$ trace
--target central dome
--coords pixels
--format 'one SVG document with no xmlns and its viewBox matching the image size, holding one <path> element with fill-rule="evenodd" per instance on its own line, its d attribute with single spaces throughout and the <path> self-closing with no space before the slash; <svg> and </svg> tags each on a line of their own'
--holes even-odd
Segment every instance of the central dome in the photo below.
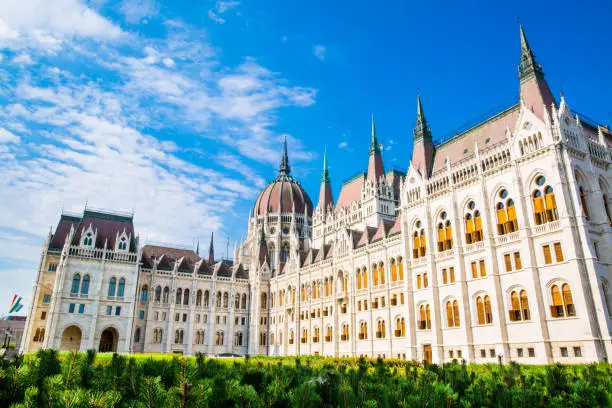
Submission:
<svg viewBox="0 0 612 408">
<path fill-rule="evenodd" d="M 288 160 L 286 139 L 285 139 L 283 151 L 283 155 L 279 169 L 279 176 L 273 181 L 261 192 L 256 201 L 254 211 L 254 216 L 262 216 L 271 213 L 291 213 L 294 208 L 296 213 L 304 213 L 305 209 L 307 210 L 307 215 L 312 217 L 313 208 L 312 201 L 306 192 L 299 183 L 290 176 L 290 166 Z"/>
</svg>

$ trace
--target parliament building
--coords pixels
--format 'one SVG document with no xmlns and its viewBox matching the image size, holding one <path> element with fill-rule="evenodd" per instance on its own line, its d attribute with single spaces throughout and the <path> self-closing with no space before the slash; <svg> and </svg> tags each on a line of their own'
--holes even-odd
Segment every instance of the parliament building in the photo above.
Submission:
<svg viewBox="0 0 612 408">
<path fill-rule="evenodd" d="M 612 216 L 610 212 L 612 185 L 612 134 L 608 128 L 572 111 L 564 97 L 554 98 L 521 26 L 520 33 L 519 98 L 514 105 L 437 145 L 418 97 L 412 154 L 406 154 L 407 172 L 385 169 L 373 120 L 367 170 L 344 183 L 335 201 L 325 158 L 317 204 L 292 175 L 285 141 L 278 176 L 259 194 L 248 219 L 248 235 L 234 251 L 233 261 L 215 261 L 212 240 L 207 258 L 200 257 L 198 250 L 141 244 L 133 226 L 133 215 L 86 208 L 82 214 L 62 214 L 58 224 L 45 241 L 21 349 L 26 352 L 42 348 L 112 351 L 124 353 L 151 352 L 216 355 L 308 355 L 398 358 L 441 363 L 456 359 L 479 363 L 516 361 L 527 364 L 606 362 L 612 357 Z"/>
</svg>

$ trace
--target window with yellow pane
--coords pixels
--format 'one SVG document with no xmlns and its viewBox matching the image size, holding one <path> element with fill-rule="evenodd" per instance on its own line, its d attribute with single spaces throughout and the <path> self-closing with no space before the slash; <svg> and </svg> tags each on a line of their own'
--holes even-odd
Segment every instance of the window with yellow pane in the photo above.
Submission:
<svg viewBox="0 0 612 408">
<path fill-rule="evenodd" d="M 438 251 L 441 252 L 452 249 L 453 245 L 452 234 L 452 226 L 450 220 L 447 219 L 448 217 L 447 213 L 444 210 L 439 217 L 439 221 L 437 225 L 438 243 Z"/>
<path fill-rule="evenodd" d="M 508 190 L 502 189 L 498 195 L 498 201 L 496 205 L 497 225 L 498 235 L 504 235 L 518 230 L 518 225 L 515 204 L 512 198 L 509 198 Z"/>
<path fill-rule="evenodd" d="M 460 325 L 459 304 L 457 300 L 450 301 L 450 300 L 446 302 L 447 326 L 447 327 L 452 328 L 459 327 Z"/>
<path fill-rule="evenodd" d="M 472 261 L 470 265 L 471 266 L 472 278 L 476 278 L 488 276 L 487 275 L 485 260 L 483 259 L 475 261 Z"/>
<path fill-rule="evenodd" d="M 515 321 L 530 320 L 530 312 L 527 293 L 526 290 L 523 289 L 519 291 L 517 290 L 512 291 L 510 295 L 511 305 L 511 310 L 509 310 L 509 317 L 510 321 Z"/>
<path fill-rule="evenodd" d="M 576 315 L 570 284 L 564 283 L 560 285 L 556 284 L 551 287 L 551 297 L 552 301 L 551 310 L 551 315 L 553 318 L 572 317 Z"/>
<path fill-rule="evenodd" d="M 536 225 L 540 225 L 549 222 L 555 221 L 559 219 L 555 195 L 552 187 L 546 184 L 546 180 L 544 176 L 538 176 L 535 181 L 536 186 L 532 194 L 534 213 L 534 218 Z"/>
<path fill-rule="evenodd" d="M 554 263 L 564 262 L 563 250 L 560 242 L 556 242 L 551 244 L 546 244 L 542 246 L 544 261 L 545 264 L 548 265 Z M 554 258 L 553 256 L 554 253 Z"/>
<path fill-rule="evenodd" d="M 422 221 L 417 221 L 415 225 L 415 230 L 413 233 L 413 258 L 416 259 L 423 257 L 426 253 L 426 238 L 425 231 L 422 225 Z"/>
<path fill-rule="evenodd" d="M 471 244 L 477 242 L 483 241 L 482 219 L 480 211 L 477 209 L 474 201 L 470 201 L 467 205 L 466 209 L 465 222 L 465 227 L 466 231 L 465 236 L 466 240 L 466 244 Z"/>
</svg>

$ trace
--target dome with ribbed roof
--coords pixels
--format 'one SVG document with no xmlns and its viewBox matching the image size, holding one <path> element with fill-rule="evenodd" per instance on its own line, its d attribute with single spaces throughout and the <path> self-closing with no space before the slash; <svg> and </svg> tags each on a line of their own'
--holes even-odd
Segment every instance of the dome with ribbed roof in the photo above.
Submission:
<svg viewBox="0 0 612 408">
<path fill-rule="evenodd" d="M 313 207 L 311 199 L 301 185 L 294 179 L 290 175 L 290 167 L 287 154 L 287 144 L 285 139 L 283 150 L 283 155 L 279 169 L 279 174 L 274 181 L 267 185 L 257 198 L 254 210 L 254 216 L 262 216 L 271 213 L 290 213 L 295 209 L 296 213 L 304 213 L 306 210 L 309 217 L 312 215 Z"/>
</svg>

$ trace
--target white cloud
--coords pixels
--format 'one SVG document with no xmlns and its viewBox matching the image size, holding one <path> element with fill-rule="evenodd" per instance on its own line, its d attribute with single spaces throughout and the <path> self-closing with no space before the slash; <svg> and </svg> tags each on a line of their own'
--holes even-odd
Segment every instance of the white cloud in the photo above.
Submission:
<svg viewBox="0 0 612 408">
<path fill-rule="evenodd" d="M 11 62 L 22 65 L 28 65 L 33 64 L 33 61 L 29 53 L 22 53 L 13 58 Z"/>
<path fill-rule="evenodd" d="M 318 44 L 313 47 L 313 53 L 315 56 L 317 58 L 322 61 L 324 60 L 326 55 L 327 49 L 324 45 Z"/>
<path fill-rule="evenodd" d="M 348 142 L 344 141 L 338 144 L 338 148 L 343 149 L 348 147 Z"/>
<path fill-rule="evenodd" d="M 126 22 L 133 24 L 138 23 L 146 19 L 157 15 L 159 11 L 159 7 L 155 0 L 124 0 L 119 10 L 124 15 Z"/>
<path fill-rule="evenodd" d="M 285 35 L 281 37 L 281 41 L 284 42 L 288 41 L 288 37 Z"/>
<path fill-rule="evenodd" d="M 15 144 L 20 142 L 20 137 L 14 134 L 6 129 L 0 127 L 0 143 L 15 143 Z"/>
<path fill-rule="evenodd" d="M 209 18 L 210 18 L 214 21 L 219 24 L 223 24 L 227 21 L 221 16 L 226 12 L 239 6 L 241 1 L 217 1 L 214 9 L 210 9 L 208 13 Z"/>
<path fill-rule="evenodd" d="M 90 8 L 82 0 L 2 0 L 0 4 L 0 47 L 19 48 L 33 46 L 56 50 L 62 41 L 78 37 L 100 40 L 114 40 L 120 37 L 123 33 L 120 28 Z"/>
</svg>

